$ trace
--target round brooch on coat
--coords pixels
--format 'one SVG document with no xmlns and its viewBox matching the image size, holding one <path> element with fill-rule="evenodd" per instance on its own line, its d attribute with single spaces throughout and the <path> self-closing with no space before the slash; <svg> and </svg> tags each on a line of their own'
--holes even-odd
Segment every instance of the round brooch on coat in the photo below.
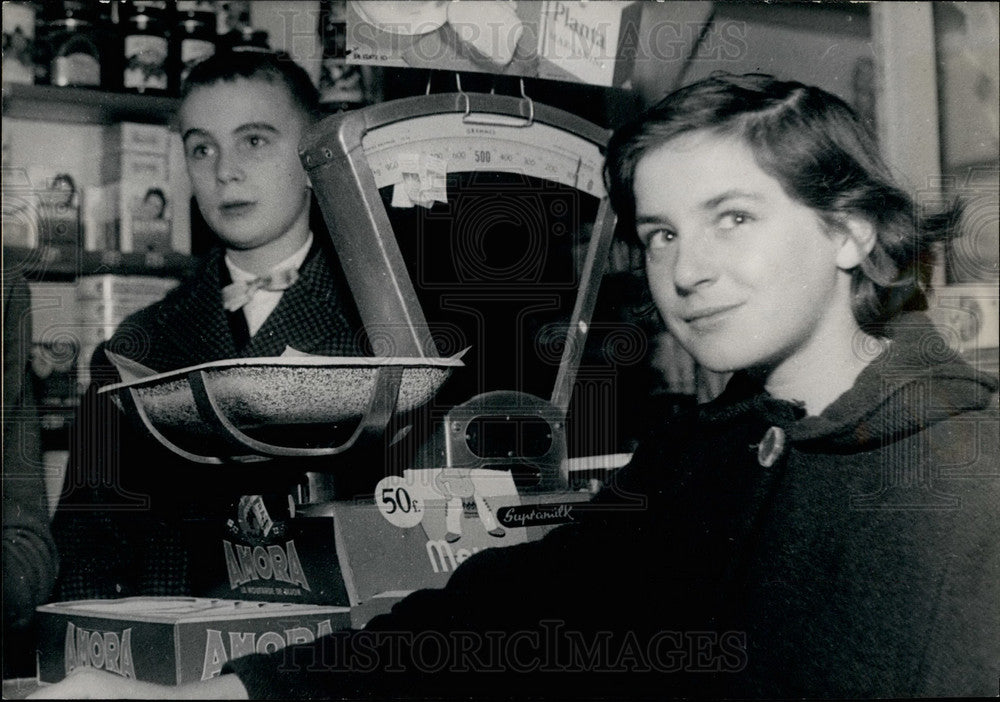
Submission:
<svg viewBox="0 0 1000 702">
<path fill-rule="evenodd" d="M 757 458 L 760 465 L 764 467 L 771 467 L 780 457 L 784 451 L 786 440 L 785 432 L 780 427 L 772 426 L 766 432 L 757 448 L 758 448 Z"/>
</svg>

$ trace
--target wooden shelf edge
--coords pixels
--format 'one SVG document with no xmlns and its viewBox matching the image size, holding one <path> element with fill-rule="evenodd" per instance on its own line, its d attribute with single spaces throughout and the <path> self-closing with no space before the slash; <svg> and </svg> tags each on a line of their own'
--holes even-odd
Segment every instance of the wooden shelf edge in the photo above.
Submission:
<svg viewBox="0 0 1000 702">
<path fill-rule="evenodd" d="M 115 93 L 92 89 L 9 83 L 3 83 L 3 117 L 69 123 L 92 124 L 109 124 L 121 121 L 132 121 L 159 124 L 169 124 L 179 105 L 178 98 L 121 93 Z"/>
<path fill-rule="evenodd" d="M 27 279 L 71 279 L 79 276 L 111 274 L 118 275 L 140 275 L 184 278 L 192 274 L 198 262 L 198 258 L 178 253 L 123 253 L 115 251 L 84 251 L 70 246 L 62 247 L 46 246 L 35 248 L 3 246 L 3 270 L 4 276 L 20 272 Z"/>
</svg>

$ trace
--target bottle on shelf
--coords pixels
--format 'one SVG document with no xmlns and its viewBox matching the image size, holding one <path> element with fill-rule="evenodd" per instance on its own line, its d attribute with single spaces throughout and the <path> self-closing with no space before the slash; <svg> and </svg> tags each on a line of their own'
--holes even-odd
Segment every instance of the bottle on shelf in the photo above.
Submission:
<svg viewBox="0 0 1000 702">
<path fill-rule="evenodd" d="M 217 41 L 215 8 L 214 3 L 201 0 L 185 1 L 179 0 L 176 4 L 176 21 L 171 35 L 174 72 L 176 76 L 174 84 L 179 89 L 191 68 L 197 63 L 215 54 Z"/>
<path fill-rule="evenodd" d="M 168 10 L 166 2 L 134 0 L 127 5 L 122 22 L 123 69 L 122 86 L 125 91 L 149 94 L 167 94 L 171 88 L 168 70 L 169 36 L 167 20 Z"/>
<path fill-rule="evenodd" d="M 2 15 L 3 33 L 3 45 L 2 68 L 4 82 L 28 83 L 36 83 L 35 46 L 37 7 L 32 2 L 4 2 Z"/>
</svg>

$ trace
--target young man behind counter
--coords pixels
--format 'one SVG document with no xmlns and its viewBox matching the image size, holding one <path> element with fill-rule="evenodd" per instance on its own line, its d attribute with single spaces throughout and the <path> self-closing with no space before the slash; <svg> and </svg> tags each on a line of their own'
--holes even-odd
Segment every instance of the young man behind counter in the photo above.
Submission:
<svg viewBox="0 0 1000 702">
<path fill-rule="evenodd" d="M 94 383 L 83 399 L 72 443 L 66 482 L 53 528 L 61 559 L 61 573 L 54 598 L 61 600 L 131 596 L 191 594 L 192 564 L 183 533 L 185 519 L 219 517 L 245 494 L 262 495 L 269 509 L 287 510 L 287 494 L 302 473 L 270 465 L 264 471 L 245 466 L 235 472 L 189 464 L 147 438 L 138 436 L 118 410 L 95 388 L 120 380 L 105 354 L 107 350 L 160 372 L 225 358 L 278 356 L 289 346 L 307 353 L 340 356 L 362 355 L 361 325 L 325 232 L 310 229 L 311 189 L 297 154 L 297 144 L 316 113 L 318 95 L 307 74 L 285 54 L 255 51 L 220 53 L 194 67 L 185 83 L 178 118 L 187 167 L 198 208 L 221 244 L 209 253 L 195 276 L 172 291 L 164 300 L 127 318 L 109 341 L 95 352 L 92 364 Z"/>
</svg>

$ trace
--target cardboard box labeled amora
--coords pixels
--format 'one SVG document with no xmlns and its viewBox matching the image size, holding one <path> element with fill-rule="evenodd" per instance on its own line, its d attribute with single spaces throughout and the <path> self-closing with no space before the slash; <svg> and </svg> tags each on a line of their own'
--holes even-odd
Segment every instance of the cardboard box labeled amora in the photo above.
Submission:
<svg viewBox="0 0 1000 702">
<path fill-rule="evenodd" d="M 269 653 L 294 644 L 308 643 L 324 635 L 350 626 L 350 609 L 342 607 L 178 597 L 134 597 L 114 600 L 92 600 L 55 603 L 38 607 L 40 632 L 38 656 L 38 680 L 44 683 L 58 682 L 77 667 L 91 667 L 138 680 L 174 685 L 216 677 L 228 661 L 251 653 Z"/>
</svg>

